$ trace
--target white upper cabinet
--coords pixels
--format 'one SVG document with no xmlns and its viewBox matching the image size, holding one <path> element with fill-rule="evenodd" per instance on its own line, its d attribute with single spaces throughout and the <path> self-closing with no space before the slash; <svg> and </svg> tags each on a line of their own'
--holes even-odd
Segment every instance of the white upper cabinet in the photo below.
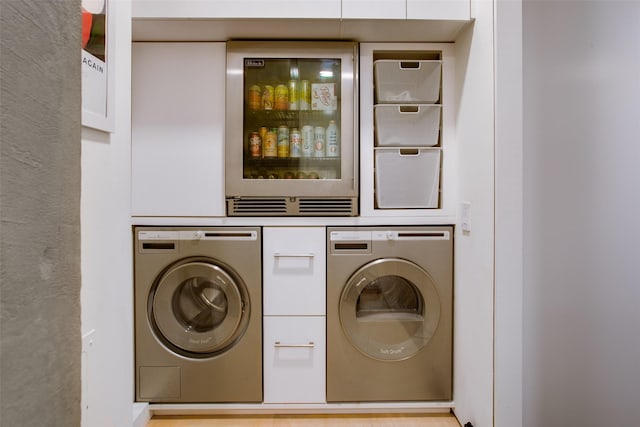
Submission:
<svg viewBox="0 0 640 427">
<path fill-rule="evenodd" d="M 470 0 L 406 0 L 406 5 L 407 19 L 426 20 L 470 20 Z"/>
<path fill-rule="evenodd" d="M 320 1 L 300 0 L 132 0 L 132 18 L 155 18 L 246 19 L 288 19 L 293 18 L 316 19 L 392 19 L 402 20 L 406 19 L 429 20 L 470 20 L 470 0 L 324 0 Z"/>
<path fill-rule="evenodd" d="M 342 19 L 406 19 L 406 0 L 342 0 Z"/>
<path fill-rule="evenodd" d="M 403 42 L 431 40 L 441 42 L 454 41 L 461 29 L 471 18 L 471 0 L 221 0 L 132 0 L 132 40 L 137 41 L 222 41 L 236 39 L 341 39 L 345 40 Z"/>
<path fill-rule="evenodd" d="M 134 18 L 300 18 L 323 19 L 339 19 L 341 15 L 341 0 L 333 0 L 311 1 L 305 0 L 132 0 L 132 14 Z"/>
</svg>

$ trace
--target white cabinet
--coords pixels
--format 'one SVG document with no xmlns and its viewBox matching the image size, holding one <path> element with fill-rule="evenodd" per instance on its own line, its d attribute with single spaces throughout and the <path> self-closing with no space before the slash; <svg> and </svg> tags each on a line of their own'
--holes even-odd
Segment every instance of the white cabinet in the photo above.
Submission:
<svg viewBox="0 0 640 427">
<path fill-rule="evenodd" d="M 360 41 L 409 41 L 440 40 L 453 41 L 470 18 L 471 0 L 324 0 L 320 1 L 300 0 L 132 0 L 132 38 L 137 41 L 202 41 L 244 39 L 352 39 Z"/>
<path fill-rule="evenodd" d="M 406 12 L 406 0 L 342 0 L 342 19 L 404 19 L 407 17 Z"/>
<path fill-rule="evenodd" d="M 325 0 L 319 1 L 295 0 L 132 0 L 132 18 L 167 18 L 232 19 L 263 19 L 267 18 L 280 19 L 294 18 L 319 19 L 414 19 L 439 20 L 470 20 L 470 0 Z"/>
<path fill-rule="evenodd" d="M 264 403 L 325 403 L 325 369 L 326 361 L 325 328 L 325 316 L 265 316 L 263 323 L 264 390 Z"/>
<path fill-rule="evenodd" d="M 360 86 L 376 89 L 360 91 L 360 159 L 361 217 L 416 217 L 429 218 L 431 223 L 451 224 L 456 222 L 457 182 L 457 148 L 455 130 L 455 83 L 454 58 L 452 46 L 447 44 L 417 43 L 362 43 L 360 49 Z M 403 82 L 406 77 L 428 81 L 436 75 L 435 95 L 431 96 L 428 89 L 423 92 L 417 81 Z M 395 72 L 384 78 L 380 70 L 381 65 L 390 65 Z M 391 93 L 397 96 L 398 101 L 390 101 L 386 96 L 384 81 L 392 89 Z M 382 113 L 388 110 L 393 113 L 388 120 Z M 392 134 L 389 139 L 384 136 L 385 130 Z M 378 78 L 373 78 L 377 66 Z M 436 113 L 432 122 L 430 112 Z M 427 114 L 421 119 L 423 110 Z M 401 96 L 393 91 L 401 91 Z"/>
<path fill-rule="evenodd" d="M 406 5 L 407 19 L 428 20 L 469 20 L 471 8 L 469 0 L 406 0 Z"/>
<path fill-rule="evenodd" d="M 167 0 L 132 0 L 132 13 L 134 18 L 230 18 L 235 19 L 240 18 L 282 18 L 339 19 L 341 11 L 341 0 L 307 1 L 303 0 Z"/>
<path fill-rule="evenodd" d="M 326 264 L 326 239 L 324 227 L 264 227 L 263 232 L 263 315 L 326 315 L 326 294 L 325 290 Z"/>
<path fill-rule="evenodd" d="M 263 227 L 263 315 L 264 403 L 325 403 L 326 311 L 326 232 L 324 227 Z"/>
<path fill-rule="evenodd" d="M 470 20 L 470 0 L 342 0 L 342 19 L 387 19 L 432 20 Z"/>
<path fill-rule="evenodd" d="M 225 69 L 225 43 L 133 43 L 132 52 L 132 216 L 224 216 L 224 179 Z"/>
</svg>

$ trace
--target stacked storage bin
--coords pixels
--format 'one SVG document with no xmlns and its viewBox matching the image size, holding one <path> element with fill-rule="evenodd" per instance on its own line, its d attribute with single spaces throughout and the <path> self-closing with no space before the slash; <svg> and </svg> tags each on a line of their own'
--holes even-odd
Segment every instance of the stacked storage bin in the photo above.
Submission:
<svg viewBox="0 0 640 427">
<path fill-rule="evenodd" d="M 384 60 L 374 61 L 375 103 L 374 107 L 375 131 L 375 192 L 376 208 L 382 209 L 439 208 L 440 169 L 441 161 L 440 128 L 442 107 L 440 103 L 442 64 L 440 60 Z"/>
</svg>

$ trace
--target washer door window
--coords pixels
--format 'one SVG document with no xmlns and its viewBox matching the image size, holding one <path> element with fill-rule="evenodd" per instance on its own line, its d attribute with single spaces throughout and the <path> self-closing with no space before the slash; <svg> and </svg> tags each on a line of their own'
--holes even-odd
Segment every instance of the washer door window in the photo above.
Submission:
<svg viewBox="0 0 640 427">
<path fill-rule="evenodd" d="M 342 292 L 339 309 L 342 328 L 352 344 L 365 355 L 378 360 L 387 361 L 395 361 L 409 359 L 427 345 L 437 328 L 440 316 L 440 300 L 433 281 L 427 272 L 415 264 L 402 259 L 391 258 L 376 260 L 362 267 L 352 275 Z"/>
<path fill-rule="evenodd" d="M 224 351 L 234 344 L 243 333 L 248 323 L 248 297 L 244 285 L 239 278 L 233 278 L 225 269 L 211 261 L 195 260 L 187 260 L 172 267 L 159 278 L 150 305 L 150 314 L 162 337 L 176 352 L 193 357 L 208 357 Z"/>
</svg>

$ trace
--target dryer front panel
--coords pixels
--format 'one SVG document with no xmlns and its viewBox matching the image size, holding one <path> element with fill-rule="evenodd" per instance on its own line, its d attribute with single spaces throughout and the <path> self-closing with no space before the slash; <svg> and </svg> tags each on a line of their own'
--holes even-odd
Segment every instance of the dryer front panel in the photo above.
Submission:
<svg viewBox="0 0 640 427">
<path fill-rule="evenodd" d="M 452 400 L 453 226 L 380 226 L 376 227 L 327 227 L 327 365 L 326 380 L 327 402 L 448 401 Z"/>
<path fill-rule="evenodd" d="M 405 360 L 413 356 L 428 344 L 438 325 L 440 317 L 440 298 L 429 274 L 415 264 L 405 260 L 396 258 L 384 258 L 368 263 L 351 276 L 342 293 L 339 310 L 341 324 L 344 332 L 354 346 L 365 355 L 383 361 Z"/>
<path fill-rule="evenodd" d="M 248 323 L 248 316 L 250 305 L 246 289 L 240 278 L 231 272 L 227 266 L 223 266 L 211 259 L 201 258 L 190 258 L 178 262 L 164 272 L 159 278 L 149 297 L 148 309 L 150 318 L 158 336 L 172 350 L 185 356 L 199 358 L 213 356 L 230 348 L 242 335 Z"/>
</svg>

